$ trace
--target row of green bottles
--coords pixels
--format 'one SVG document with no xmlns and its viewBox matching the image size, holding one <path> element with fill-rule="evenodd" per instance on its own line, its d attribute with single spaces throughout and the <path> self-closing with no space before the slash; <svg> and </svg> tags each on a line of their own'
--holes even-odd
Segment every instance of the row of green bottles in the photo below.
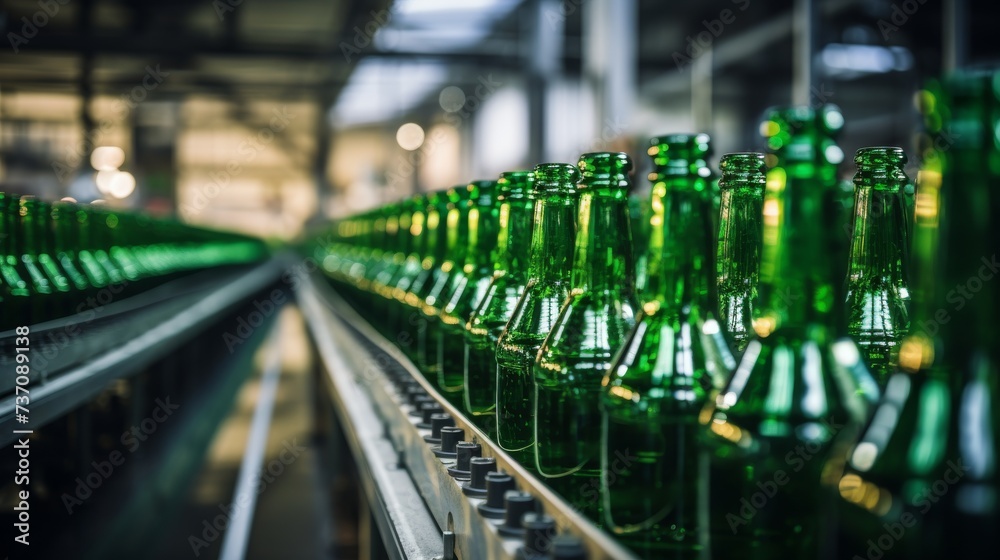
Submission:
<svg viewBox="0 0 1000 560">
<path fill-rule="evenodd" d="M 535 177 L 532 171 L 503 172 L 498 181 L 498 231 L 494 253 L 491 257 L 492 273 L 489 282 L 476 307 L 463 326 L 463 390 L 465 410 L 475 416 L 495 416 L 497 397 L 496 373 L 497 363 L 495 355 L 498 341 L 527 285 L 534 207 L 537 196 L 534 187 Z"/>
<path fill-rule="evenodd" d="M 259 241 L 232 234 L 213 232 L 131 213 L 62 201 L 51 203 L 32 197 L 0 192 L 0 284 L 0 304 L 3 314 L 0 332 L 24 324 L 34 324 L 80 312 L 80 305 L 101 289 L 111 287 L 116 298 L 125 297 L 183 272 L 215 266 L 251 262 L 266 256 L 265 246 Z"/>
<path fill-rule="evenodd" d="M 869 364 L 883 385 L 900 352 L 895 349 L 908 326 L 906 265 L 908 246 L 902 151 L 897 148 L 871 148 L 858 151 L 853 220 L 848 228 L 830 226 L 843 205 L 836 177 L 837 149 L 829 134 L 843 123 L 833 108 L 772 110 L 763 127 L 771 154 L 730 154 L 723 157 L 716 233 L 707 135 L 677 135 L 654 139 L 649 151 L 655 162 L 647 234 L 637 245 L 628 237 L 635 214 L 627 199 L 631 163 L 624 154 L 585 154 L 578 165 L 542 164 L 533 171 L 503 174 L 495 198 L 468 205 L 464 235 L 461 214 L 441 231 L 433 194 L 405 201 L 391 210 L 397 226 L 390 228 L 385 213 L 354 218 L 363 234 L 331 248 L 344 263 L 342 278 L 380 301 L 407 299 L 407 277 L 437 277 L 442 288 L 407 302 L 421 313 L 416 323 L 397 313 L 388 323 L 401 347 L 411 341 L 406 330 L 437 328 L 438 361 L 421 365 L 444 390 L 462 391 L 467 412 L 478 417 L 496 416 L 496 442 L 613 532 L 651 558 L 673 550 L 711 558 L 738 554 L 769 558 L 786 549 L 798 556 L 816 556 L 829 541 L 830 513 L 847 447 L 880 393 L 864 364 Z M 461 380 L 444 377 L 458 346 L 444 347 L 461 322 L 443 301 L 470 282 L 477 285 L 464 331 Z M 645 246 L 643 288 L 636 294 L 635 245 Z M 469 232 L 487 230 L 482 214 L 497 215 L 486 245 Z M 574 500 L 601 485 L 601 501 Z M 841 264 L 834 257 L 841 245 L 851 249 Z M 757 492 L 765 492 L 769 507 L 756 507 Z M 451 250 L 435 256 L 439 238 Z M 421 322 L 438 315 L 436 327 Z"/>
<path fill-rule="evenodd" d="M 992 556 L 998 548 L 996 527 L 1000 524 L 1000 475 L 996 464 L 1000 446 L 1000 354 L 997 342 L 997 314 L 1000 292 L 996 284 L 1000 232 L 995 219 L 1000 211 L 1000 153 L 995 136 L 1000 120 L 1000 73 L 983 72 L 955 77 L 920 92 L 920 104 L 928 134 L 918 183 L 913 241 L 913 327 L 898 348 L 898 364 L 888 381 L 884 395 L 863 433 L 846 456 L 846 471 L 839 481 L 841 530 L 837 544 L 840 557 L 885 558 L 983 558 Z"/>
<path fill-rule="evenodd" d="M 753 334 L 727 382 L 698 415 L 707 429 L 700 451 L 705 454 L 703 469 L 696 478 L 706 490 L 707 515 L 689 520 L 689 526 L 681 528 L 697 536 L 701 553 L 714 558 L 771 558 L 779 555 L 818 558 L 824 548 L 824 528 L 831 526 L 832 493 L 825 467 L 866 418 L 879 389 L 864 367 L 857 367 L 859 352 L 851 340 L 838 338 L 835 264 L 831 262 L 827 215 L 830 178 L 835 164 L 820 147 L 824 142 L 800 144 L 792 141 L 773 151 L 772 165 L 765 174 L 757 306 L 753 311 Z M 771 112 L 767 126 L 783 128 L 788 122 L 814 123 L 816 116 L 799 108 Z M 760 175 L 749 182 L 759 185 Z M 801 126 L 813 134 L 817 129 Z"/>
</svg>

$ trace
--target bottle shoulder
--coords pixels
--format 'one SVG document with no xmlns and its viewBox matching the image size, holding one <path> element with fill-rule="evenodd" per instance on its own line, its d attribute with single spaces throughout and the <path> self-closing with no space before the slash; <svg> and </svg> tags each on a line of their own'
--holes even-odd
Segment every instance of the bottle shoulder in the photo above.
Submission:
<svg viewBox="0 0 1000 560">
<path fill-rule="evenodd" d="M 765 338 L 755 337 L 748 345 L 741 360 L 730 377 L 728 382 L 711 405 L 713 424 L 724 424 L 748 437 L 811 439 L 829 439 L 845 425 L 861 423 L 868 415 L 878 387 L 865 368 L 849 368 L 835 354 L 858 354 L 857 347 L 835 349 L 835 345 L 820 326 L 803 328 L 780 328 Z"/>
<path fill-rule="evenodd" d="M 630 301 L 595 293 L 578 293 L 570 296 L 562 307 L 551 329 L 539 350 L 536 368 L 536 379 L 546 380 L 550 378 L 599 380 L 594 385 L 595 390 L 611 364 L 614 353 L 620 347 L 636 324 L 636 306 Z"/>
</svg>

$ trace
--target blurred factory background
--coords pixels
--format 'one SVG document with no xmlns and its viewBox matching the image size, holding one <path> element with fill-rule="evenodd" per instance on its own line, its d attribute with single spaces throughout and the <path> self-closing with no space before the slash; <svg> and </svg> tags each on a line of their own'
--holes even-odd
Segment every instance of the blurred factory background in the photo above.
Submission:
<svg viewBox="0 0 1000 560">
<path fill-rule="evenodd" d="M 757 125 L 762 109 L 775 103 L 839 104 L 847 121 L 840 143 L 847 155 L 862 145 L 901 145 L 914 154 L 918 121 L 913 99 L 921 84 L 953 68 L 997 60 L 1000 48 L 991 31 L 999 11 L 995 2 L 954 0 L 718 0 L 690 2 L 631 0 L 4 0 L 0 12 L 0 190 L 106 203 L 269 237 L 292 238 L 309 224 L 373 207 L 415 191 L 439 188 L 544 161 L 573 161 L 583 151 L 611 147 L 641 156 L 648 136 L 675 131 L 710 131 L 717 154 L 761 147 Z"/>
</svg>

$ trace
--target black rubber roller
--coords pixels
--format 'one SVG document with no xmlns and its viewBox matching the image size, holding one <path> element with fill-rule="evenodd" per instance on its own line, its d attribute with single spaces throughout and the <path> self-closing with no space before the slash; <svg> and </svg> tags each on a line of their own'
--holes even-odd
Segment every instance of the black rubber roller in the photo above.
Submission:
<svg viewBox="0 0 1000 560">
<path fill-rule="evenodd" d="M 495 519 L 500 519 L 504 517 L 505 508 L 504 497 L 505 493 L 515 489 L 515 480 L 509 475 L 497 472 L 489 472 L 486 477 L 486 484 L 487 492 L 486 501 L 478 505 L 478 511 L 485 517 Z"/>
<path fill-rule="evenodd" d="M 432 448 L 432 452 L 437 456 L 441 458 L 456 458 L 457 443 L 464 441 L 464 430 L 453 426 L 446 426 L 441 429 L 441 446 Z"/>
<path fill-rule="evenodd" d="M 463 493 L 468 496 L 480 498 L 485 497 L 487 492 L 486 485 L 486 477 L 488 473 L 496 470 L 496 459 L 491 457 L 486 458 L 482 457 L 476 457 L 471 459 L 470 464 L 470 479 L 462 485 Z"/>
<path fill-rule="evenodd" d="M 405 399 L 408 404 L 416 406 L 416 399 L 421 396 L 430 398 L 422 387 L 418 384 L 406 386 L 404 394 Z"/>
<path fill-rule="evenodd" d="M 441 429 L 447 426 L 454 426 L 454 421 L 450 415 L 446 413 L 437 413 L 430 416 L 430 424 L 432 432 L 430 436 L 424 436 L 424 440 L 429 443 L 436 444 L 441 444 Z"/>
<path fill-rule="evenodd" d="M 471 442 L 459 442 L 456 447 L 456 465 L 448 469 L 449 474 L 458 480 L 466 480 L 470 478 L 471 474 L 470 470 L 472 457 L 481 457 L 482 449 L 480 444 Z"/>
<path fill-rule="evenodd" d="M 412 416 L 418 417 L 418 418 L 422 417 L 422 405 L 432 403 L 436 404 L 433 398 L 425 394 L 416 396 L 412 399 L 410 404 L 414 407 L 414 410 L 409 413 Z"/>
<path fill-rule="evenodd" d="M 424 403 L 421 407 L 421 420 L 417 425 L 418 428 L 427 429 L 431 429 L 431 416 L 443 412 L 443 408 L 436 402 L 429 403 Z"/>
<path fill-rule="evenodd" d="M 587 560 L 588 556 L 587 551 L 581 540 L 577 537 L 572 535 L 558 535 L 552 541 L 550 552 L 550 558 L 553 560 Z"/>
<path fill-rule="evenodd" d="M 522 515 L 522 525 L 525 531 L 523 545 L 517 552 L 516 560 L 545 560 L 549 558 L 552 541 L 555 535 L 555 522 L 550 516 L 539 513 L 532 512 Z"/>
<path fill-rule="evenodd" d="M 503 535 L 507 537 L 523 537 L 526 531 L 522 524 L 522 517 L 530 513 L 536 513 L 538 505 L 536 499 L 529 493 L 513 490 L 505 493 L 505 514 L 503 524 L 498 527 L 498 531 Z"/>
</svg>

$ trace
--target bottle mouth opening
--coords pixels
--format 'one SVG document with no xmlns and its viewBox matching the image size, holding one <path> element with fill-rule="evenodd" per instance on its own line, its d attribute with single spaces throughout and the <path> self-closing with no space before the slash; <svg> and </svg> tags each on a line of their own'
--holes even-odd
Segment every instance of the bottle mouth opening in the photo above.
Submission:
<svg viewBox="0 0 1000 560">
<path fill-rule="evenodd" d="M 534 171 L 534 192 L 573 194 L 580 177 L 580 173 L 576 166 L 571 164 L 559 163 L 546 163 L 537 165 Z"/>
<path fill-rule="evenodd" d="M 625 152 L 592 152 L 581 155 L 577 166 L 580 171 L 580 177 L 577 188 L 584 189 L 599 187 L 604 188 L 621 188 L 626 189 L 630 187 L 630 174 L 633 169 L 631 158 Z"/>
<path fill-rule="evenodd" d="M 529 198 L 534 187 L 535 177 L 533 171 L 502 172 L 497 182 L 497 201 L 522 200 Z"/>
<path fill-rule="evenodd" d="M 719 180 L 720 189 L 743 187 L 758 188 L 763 188 L 766 183 L 765 171 L 766 167 L 764 154 L 756 152 L 737 152 L 723 155 L 720 162 L 721 176 Z"/>
<path fill-rule="evenodd" d="M 706 133 L 670 133 L 653 137 L 649 140 L 650 148 L 666 146 L 675 147 L 681 147 L 688 146 L 694 148 L 702 146 L 707 150 L 711 143 L 711 137 Z"/>
<path fill-rule="evenodd" d="M 467 189 L 468 193 L 465 198 L 469 200 L 469 205 L 486 206 L 491 206 L 497 198 L 498 192 L 498 182 L 491 180 L 477 180 L 469 183 Z"/>
<path fill-rule="evenodd" d="M 857 150 L 854 160 L 855 164 L 861 167 L 869 167 L 887 165 L 899 166 L 904 165 L 909 161 L 903 149 L 899 147 L 889 146 L 875 146 L 873 147 L 864 147 Z"/>
<path fill-rule="evenodd" d="M 651 138 L 647 153 L 652 159 L 654 168 L 653 173 L 657 176 L 680 176 L 707 177 L 711 175 L 707 162 L 707 158 L 711 153 L 711 141 L 709 135 L 704 133 L 674 133 Z"/>
</svg>

